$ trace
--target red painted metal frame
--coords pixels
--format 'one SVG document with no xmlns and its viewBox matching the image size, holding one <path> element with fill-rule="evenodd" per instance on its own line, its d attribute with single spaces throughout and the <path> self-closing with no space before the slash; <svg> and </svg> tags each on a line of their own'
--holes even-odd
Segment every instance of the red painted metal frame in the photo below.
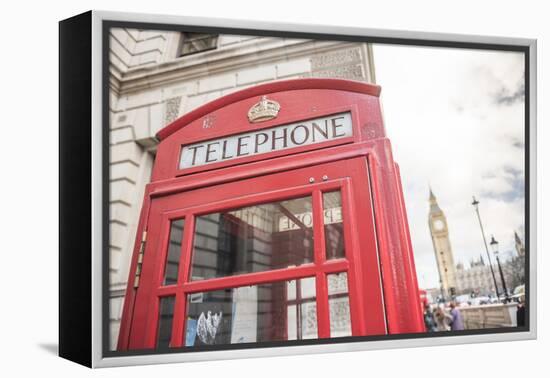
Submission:
<svg viewBox="0 0 550 378">
<path fill-rule="evenodd" d="M 395 180 L 398 186 L 398 198 L 400 206 L 400 219 L 402 223 L 400 227 L 404 234 L 401 238 L 402 250 L 406 252 L 406 256 L 407 262 L 406 267 L 408 268 L 407 275 L 408 284 L 414 289 L 411 292 L 421 293 L 420 292 L 416 275 L 416 270 L 410 234 L 409 228 L 407 223 L 407 215 L 400 174 L 400 170 L 398 164 L 395 164 Z M 423 306 L 420 304 L 420 311 L 413 311 L 411 314 L 412 320 L 416 322 L 416 331 L 426 332 L 423 315 Z M 421 302 L 418 294 L 416 298 L 411 298 L 411 304 L 417 301 Z"/>
<path fill-rule="evenodd" d="M 148 235 L 139 290 L 133 289 L 133 277 L 136 270 L 140 238 L 136 238 L 121 324 L 118 350 L 155 348 L 158 317 L 159 296 L 175 295 L 176 300 L 171 341 L 171 347 L 183 346 L 185 332 L 186 294 L 209 290 L 316 276 L 318 337 L 330 337 L 330 327 L 326 276 L 330 273 L 347 272 L 353 335 L 372 335 L 420 332 L 424 331 L 408 224 L 398 168 L 393 160 L 390 143 L 385 134 L 378 96 L 381 87 L 351 81 L 328 79 L 301 79 L 260 85 L 228 95 L 199 108 L 175 121 L 157 134 L 161 142 L 158 148 L 151 184 L 147 185 L 137 235 L 147 228 Z M 315 239 L 313 263 L 285 269 L 189 282 L 195 215 L 308 193 L 312 194 Z M 176 169 L 182 144 L 226 136 L 341 112 L 346 109 L 352 112 L 353 137 L 301 149 L 294 149 L 212 165 L 190 171 Z M 344 219 L 345 259 L 327 261 L 325 254 L 322 203 L 322 193 L 340 188 Z M 177 284 L 161 287 L 170 220 L 185 217 L 185 224 Z M 247 110 L 266 94 L 281 104 L 279 118 L 252 126 L 246 119 Z M 207 116 L 215 120 L 213 128 L 206 130 L 202 126 Z M 323 175 L 328 175 L 330 181 L 322 182 Z M 310 177 L 320 184 L 308 184 Z"/>
<path fill-rule="evenodd" d="M 385 140 L 375 146 L 375 150 L 382 150 L 368 156 L 369 169 L 372 179 L 373 201 L 375 205 L 375 214 L 377 233 L 380 255 L 380 262 L 384 284 L 385 307 L 389 334 L 424 332 L 424 325 L 420 311 L 416 310 L 419 306 L 418 287 L 407 222 L 401 185 L 397 180 L 398 172 L 390 154 L 381 152 L 389 150 L 389 141 Z"/>
</svg>

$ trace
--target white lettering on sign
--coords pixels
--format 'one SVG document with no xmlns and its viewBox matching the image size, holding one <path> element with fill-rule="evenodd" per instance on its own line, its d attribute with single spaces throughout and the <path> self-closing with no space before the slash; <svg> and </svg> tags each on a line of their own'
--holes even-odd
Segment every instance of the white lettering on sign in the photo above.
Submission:
<svg viewBox="0 0 550 378">
<path fill-rule="evenodd" d="M 350 112 L 347 112 L 275 127 L 203 142 L 183 146 L 180 158 L 179 169 L 183 169 L 230 160 L 238 158 L 282 150 L 329 141 L 352 136 L 353 132 Z"/>
<path fill-rule="evenodd" d="M 279 219 L 279 224 L 278 231 L 283 232 L 293 230 L 297 230 L 305 226 L 307 228 L 311 228 L 313 224 L 313 216 L 311 212 L 306 212 L 308 213 L 294 214 L 295 218 L 302 224 L 298 225 L 295 221 L 286 216 L 281 216 Z M 337 207 L 324 210 L 324 223 L 325 225 L 337 223 L 342 223 L 342 212 L 341 207 Z"/>
</svg>

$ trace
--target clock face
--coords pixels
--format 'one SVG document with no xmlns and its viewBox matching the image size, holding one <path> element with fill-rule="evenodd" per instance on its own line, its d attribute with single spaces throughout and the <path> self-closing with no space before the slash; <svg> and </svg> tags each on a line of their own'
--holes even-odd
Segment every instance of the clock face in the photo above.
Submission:
<svg viewBox="0 0 550 378">
<path fill-rule="evenodd" d="M 440 231 L 444 229 L 444 222 L 441 220 L 436 220 L 434 223 L 434 228 L 438 231 Z"/>
</svg>

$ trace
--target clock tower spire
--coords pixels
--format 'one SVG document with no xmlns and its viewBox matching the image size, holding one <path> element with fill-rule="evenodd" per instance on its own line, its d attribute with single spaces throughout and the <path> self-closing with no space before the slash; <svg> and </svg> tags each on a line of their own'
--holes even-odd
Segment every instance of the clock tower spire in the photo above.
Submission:
<svg viewBox="0 0 550 378">
<path fill-rule="evenodd" d="M 453 257 L 452 250 L 449 238 L 449 234 L 446 216 L 439 206 L 437 199 L 430 186 L 430 193 L 429 197 L 430 209 L 428 219 L 429 226 L 433 243 L 434 251 L 438 268 L 442 293 L 444 297 L 448 297 L 456 295 L 458 289 L 456 281 L 456 268 Z"/>
</svg>

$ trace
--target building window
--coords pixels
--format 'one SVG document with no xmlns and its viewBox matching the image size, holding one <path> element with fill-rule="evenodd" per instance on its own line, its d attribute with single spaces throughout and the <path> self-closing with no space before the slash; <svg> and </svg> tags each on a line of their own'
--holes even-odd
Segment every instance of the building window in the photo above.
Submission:
<svg viewBox="0 0 550 378">
<path fill-rule="evenodd" d="M 216 49 L 217 45 L 218 35 L 202 33 L 187 33 L 183 32 L 182 35 L 180 47 L 178 56 L 185 56 L 202 52 L 210 50 Z"/>
</svg>

